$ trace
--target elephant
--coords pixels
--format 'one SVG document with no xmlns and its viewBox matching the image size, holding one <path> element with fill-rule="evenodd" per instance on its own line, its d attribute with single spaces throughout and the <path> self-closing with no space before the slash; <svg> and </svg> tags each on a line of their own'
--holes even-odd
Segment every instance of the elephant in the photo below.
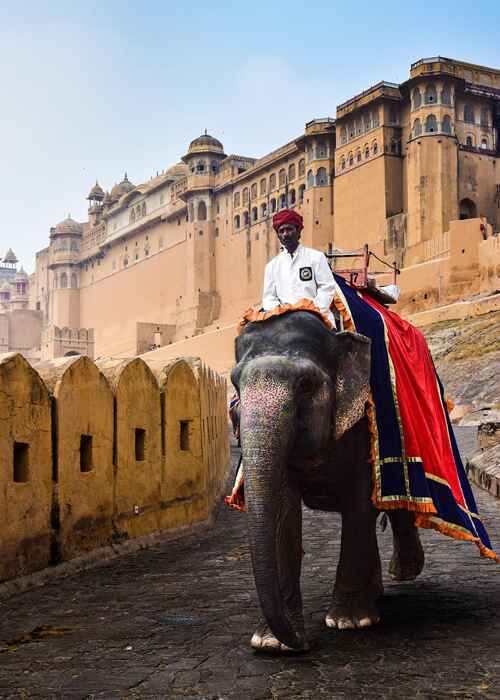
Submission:
<svg viewBox="0 0 500 700">
<path fill-rule="evenodd" d="M 380 511 L 373 506 L 371 499 L 370 439 L 365 410 L 370 378 L 370 339 L 356 333 L 330 330 L 317 315 L 307 311 L 296 311 L 272 316 L 262 322 L 246 323 L 236 340 L 236 364 L 231 373 L 231 379 L 240 397 L 240 429 L 248 539 L 257 593 L 264 619 L 250 641 L 255 650 L 278 652 L 303 651 L 308 648 L 304 626 L 300 582 L 302 551 L 302 502 L 309 508 L 341 513 L 341 552 L 330 606 L 325 618 L 326 625 L 341 630 L 367 627 L 380 621 L 376 602 L 383 592 L 380 561 L 376 536 L 376 521 Z M 401 510 L 387 512 L 392 527 L 394 548 L 390 568 L 393 577 L 399 580 L 414 579 L 423 568 L 424 558 L 413 513 Z"/>
</svg>

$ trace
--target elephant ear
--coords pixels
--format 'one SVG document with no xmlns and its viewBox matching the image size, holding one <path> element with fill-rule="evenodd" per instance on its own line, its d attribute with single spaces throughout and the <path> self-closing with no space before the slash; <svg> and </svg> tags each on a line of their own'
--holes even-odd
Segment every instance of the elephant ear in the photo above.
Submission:
<svg viewBox="0 0 500 700">
<path fill-rule="evenodd" d="M 344 433 L 356 424 L 364 416 L 366 404 L 370 389 L 370 377 L 371 341 L 363 335 L 350 332 L 340 332 L 335 335 L 339 345 L 337 351 L 338 363 L 336 383 L 335 438 L 340 439 Z"/>
</svg>

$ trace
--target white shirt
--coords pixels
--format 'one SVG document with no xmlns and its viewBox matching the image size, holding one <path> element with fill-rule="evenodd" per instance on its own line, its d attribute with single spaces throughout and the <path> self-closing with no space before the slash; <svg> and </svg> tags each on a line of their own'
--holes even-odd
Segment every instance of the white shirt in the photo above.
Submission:
<svg viewBox="0 0 500 700">
<path fill-rule="evenodd" d="M 320 310 L 327 315 L 335 327 L 334 317 L 330 310 L 330 306 L 337 289 L 335 281 L 325 256 L 321 251 L 299 245 L 292 255 L 285 248 L 266 265 L 264 276 L 263 299 L 262 305 L 265 311 L 287 303 L 293 304 L 298 302 L 301 298 L 311 299 Z"/>
</svg>

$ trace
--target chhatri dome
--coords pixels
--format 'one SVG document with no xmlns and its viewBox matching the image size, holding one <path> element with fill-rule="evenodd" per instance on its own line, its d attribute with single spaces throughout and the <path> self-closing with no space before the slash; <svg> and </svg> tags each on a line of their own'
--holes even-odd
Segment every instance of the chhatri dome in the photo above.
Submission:
<svg viewBox="0 0 500 700">
<path fill-rule="evenodd" d="M 110 200 L 116 200 L 125 194 L 135 189 L 135 187 L 132 182 L 128 178 L 127 173 L 125 173 L 124 178 L 120 183 L 114 185 L 110 193 Z"/>
<path fill-rule="evenodd" d="M 4 263 L 13 264 L 17 264 L 18 260 L 15 254 L 12 250 L 13 249 L 9 248 L 3 260 Z"/>
<path fill-rule="evenodd" d="M 205 133 L 192 141 L 189 146 L 188 154 L 214 152 L 224 154 L 223 144 L 219 140 L 208 134 L 205 129 Z"/>
<path fill-rule="evenodd" d="M 68 217 L 56 225 L 54 231 L 55 234 L 82 234 L 82 228 L 80 224 L 73 219 L 68 214 Z"/>
<path fill-rule="evenodd" d="M 102 200 L 103 199 L 105 195 L 104 191 L 100 185 L 99 184 L 97 180 L 95 184 L 90 191 L 90 192 L 87 198 L 89 200 L 94 199 L 98 200 Z"/>
</svg>

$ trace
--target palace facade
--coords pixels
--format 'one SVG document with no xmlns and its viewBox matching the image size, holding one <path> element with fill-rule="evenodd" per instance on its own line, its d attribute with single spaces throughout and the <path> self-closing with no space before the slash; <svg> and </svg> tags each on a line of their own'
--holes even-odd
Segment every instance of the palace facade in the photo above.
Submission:
<svg viewBox="0 0 500 700">
<path fill-rule="evenodd" d="M 298 137 L 260 159 L 225 153 L 222 142 L 205 133 L 192 141 L 181 161 L 142 184 L 134 184 L 127 175 L 106 193 L 96 181 L 88 196 L 88 221 L 80 224 L 69 217 L 51 229 L 49 245 L 38 253 L 29 291 L 30 309 L 40 312 L 43 322 L 39 352 L 43 359 L 75 352 L 99 355 L 130 356 L 227 325 L 237 319 L 248 306 L 259 302 L 264 266 L 278 251 L 278 242 L 272 227 L 272 214 L 285 206 L 296 208 L 306 220 L 302 242 L 319 249 L 353 250 L 367 243 L 379 256 L 396 261 L 403 268 L 401 310 L 409 311 L 494 288 L 500 279 L 500 252 L 496 232 L 500 230 L 500 70 L 438 57 L 416 61 L 410 68 L 409 79 L 401 84 L 381 82 L 338 106 L 335 118 L 312 119 Z"/>
</svg>

